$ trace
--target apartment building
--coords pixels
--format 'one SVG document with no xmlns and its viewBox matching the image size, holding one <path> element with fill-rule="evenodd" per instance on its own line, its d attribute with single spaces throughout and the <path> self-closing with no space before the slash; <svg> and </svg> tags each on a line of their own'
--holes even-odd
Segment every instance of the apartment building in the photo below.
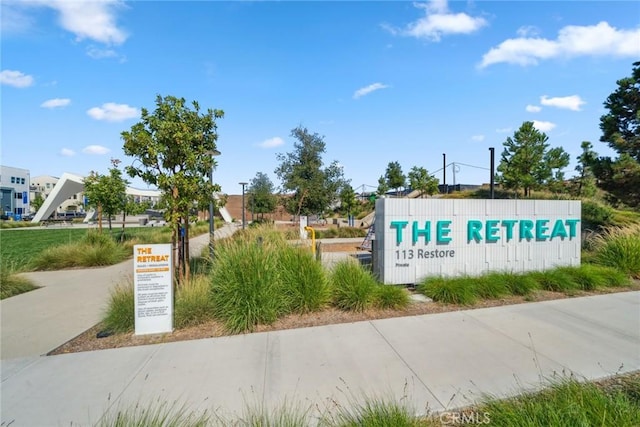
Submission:
<svg viewBox="0 0 640 427">
<path fill-rule="evenodd" d="M 30 199 L 29 195 L 30 189 L 30 174 L 29 170 L 25 169 L 6 166 L 0 166 L 0 206 L 3 216 L 18 217 L 30 213 Z"/>
</svg>

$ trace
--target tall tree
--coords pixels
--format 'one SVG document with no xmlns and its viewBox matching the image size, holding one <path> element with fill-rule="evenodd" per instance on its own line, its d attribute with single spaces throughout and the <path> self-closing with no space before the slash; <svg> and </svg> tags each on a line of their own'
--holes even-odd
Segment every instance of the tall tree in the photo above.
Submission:
<svg viewBox="0 0 640 427">
<path fill-rule="evenodd" d="M 224 111 L 215 109 L 208 109 L 205 113 L 201 113 L 199 104 L 194 100 L 188 107 L 184 98 L 157 95 L 155 104 L 157 108 L 151 113 L 143 107 L 141 114 L 141 121 L 131 127 L 130 131 L 122 132 L 125 154 L 140 161 L 126 168 L 129 176 L 142 178 L 145 182 L 158 188 L 163 194 L 163 202 L 167 208 L 165 216 L 172 229 L 172 241 L 174 257 L 180 282 L 189 278 L 189 233 L 188 226 L 191 213 L 196 205 L 211 201 L 214 193 L 220 191 L 219 185 L 209 183 L 209 175 L 216 164 L 213 155 L 217 149 L 216 142 L 218 138 L 216 120 L 224 117 Z M 184 247 L 185 251 L 179 251 L 179 247 Z"/>
<path fill-rule="evenodd" d="M 593 162 L 593 171 L 597 179 L 598 186 L 609 193 L 614 202 L 622 203 L 635 208 L 640 207 L 640 192 L 639 188 L 640 178 L 640 62 L 634 62 L 632 70 L 632 75 L 617 81 L 618 88 L 603 103 L 608 112 L 600 118 L 600 127 L 603 133 L 599 140 L 606 143 L 619 154 L 619 158 L 602 157 Z"/>
<path fill-rule="evenodd" d="M 44 198 L 43 198 L 41 193 L 37 193 L 33 199 L 31 201 L 31 207 L 37 212 L 43 204 L 44 202 Z"/>
<path fill-rule="evenodd" d="M 383 175 L 379 177 L 378 182 L 378 186 L 376 192 L 377 195 L 381 196 L 386 194 L 389 190 L 389 186 L 386 179 L 384 175 Z"/>
<path fill-rule="evenodd" d="M 277 154 L 277 159 L 280 163 L 275 172 L 282 183 L 283 191 L 294 193 L 285 199 L 285 204 L 288 211 L 297 215 L 306 215 L 322 213 L 330 207 L 337 199 L 339 190 L 346 182 L 343 175 L 342 167 L 335 161 L 328 166 L 324 168 L 322 157 L 326 150 L 324 138 L 316 133 L 310 133 L 305 127 L 297 127 L 291 131 L 291 136 L 296 139 L 293 152 Z"/>
<path fill-rule="evenodd" d="M 274 184 L 264 172 L 258 172 L 255 177 L 251 181 L 248 190 L 247 206 L 254 214 L 257 213 L 261 215 L 261 219 L 263 219 L 265 213 L 271 213 L 275 211 L 277 206 L 278 197 L 274 194 L 275 190 Z"/>
<path fill-rule="evenodd" d="M 568 165 L 570 156 L 560 147 L 547 150 L 549 146 L 547 135 L 535 128 L 533 122 L 527 121 L 514 133 L 513 138 L 509 136 L 503 144 L 505 148 L 502 154 L 501 161 L 498 167 L 498 182 L 506 188 L 517 192 L 522 188 L 525 197 L 530 196 L 531 190 L 540 188 L 563 179 L 562 169 Z"/>
<path fill-rule="evenodd" d="M 592 170 L 592 166 L 597 158 L 597 153 L 591 149 L 593 148 L 591 141 L 582 141 L 581 146 L 582 152 L 577 158 L 578 163 L 575 169 L 579 174 L 575 179 L 575 195 L 579 197 L 593 197 L 596 193 L 596 184 L 595 177 Z"/>
<path fill-rule="evenodd" d="M 339 195 L 341 206 L 342 213 L 348 215 L 354 214 L 356 209 L 358 205 L 358 201 L 354 190 L 351 185 L 347 184 L 342 187 Z"/>
<path fill-rule="evenodd" d="M 123 211 L 125 207 L 127 181 L 123 178 L 122 173 L 118 168 L 120 160 L 111 159 L 112 166 L 108 175 L 101 175 L 94 171 L 91 172 L 88 177 L 84 179 L 84 193 L 88 200 L 89 205 L 97 209 L 99 216 L 106 215 L 108 219 L 109 230 L 112 230 L 112 217 L 117 214 Z M 100 232 L 102 221 L 99 221 Z"/>
<path fill-rule="evenodd" d="M 430 175 L 427 170 L 423 167 L 414 166 L 409 172 L 408 176 L 410 184 L 412 190 L 416 190 L 420 192 L 420 197 L 424 197 L 424 195 L 432 195 L 438 193 L 439 190 L 438 185 L 438 179 Z"/>
<path fill-rule="evenodd" d="M 403 173 L 399 162 L 395 161 L 389 163 L 386 170 L 385 175 L 387 182 L 389 187 L 396 189 L 396 196 L 400 195 L 399 194 L 399 189 L 406 186 L 406 177 Z"/>
</svg>

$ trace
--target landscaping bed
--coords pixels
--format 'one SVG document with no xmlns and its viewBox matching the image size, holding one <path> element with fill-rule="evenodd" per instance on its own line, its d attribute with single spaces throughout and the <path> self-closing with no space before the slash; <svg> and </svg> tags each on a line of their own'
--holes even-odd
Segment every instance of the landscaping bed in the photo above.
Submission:
<svg viewBox="0 0 640 427">
<path fill-rule="evenodd" d="M 304 314 L 290 314 L 279 319 L 270 325 L 259 325 L 255 328 L 254 333 L 288 329 L 292 329 L 397 317 L 423 315 L 482 308 L 552 300 L 617 292 L 635 291 L 640 290 L 640 281 L 634 281 L 631 286 L 621 288 L 600 290 L 596 292 L 577 292 L 571 296 L 561 292 L 537 291 L 527 296 L 513 296 L 491 300 L 484 300 L 471 305 L 446 304 L 434 302 L 422 302 L 414 301 L 407 308 L 400 310 L 380 310 L 372 309 L 361 312 L 352 312 L 331 308 L 316 312 Z M 105 329 L 101 323 L 97 325 L 47 354 L 52 355 L 134 346 L 219 337 L 230 335 L 221 322 L 213 320 L 202 324 L 177 330 L 170 334 L 164 334 L 137 336 L 132 333 L 115 334 L 104 338 L 97 338 L 97 334 Z"/>
</svg>

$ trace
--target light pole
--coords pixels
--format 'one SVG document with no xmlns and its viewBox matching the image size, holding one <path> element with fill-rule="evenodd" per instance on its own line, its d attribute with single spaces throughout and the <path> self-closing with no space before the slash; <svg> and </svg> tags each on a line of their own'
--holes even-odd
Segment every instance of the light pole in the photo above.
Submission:
<svg viewBox="0 0 640 427">
<path fill-rule="evenodd" d="M 245 228 L 245 186 L 249 183 L 245 182 L 241 182 L 239 183 L 242 187 L 242 225 L 243 231 Z"/>
<path fill-rule="evenodd" d="M 214 196 L 212 192 L 209 207 L 209 255 L 212 262 L 213 262 L 214 252 Z M 214 183 L 213 178 L 214 161 L 214 157 L 222 155 L 218 150 L 212 150 L 206 153 L 210 154 L 212 158 L 212 164 L 211 169 L 209 172 L 209 182 L 213 188 Z"/>
</svg>

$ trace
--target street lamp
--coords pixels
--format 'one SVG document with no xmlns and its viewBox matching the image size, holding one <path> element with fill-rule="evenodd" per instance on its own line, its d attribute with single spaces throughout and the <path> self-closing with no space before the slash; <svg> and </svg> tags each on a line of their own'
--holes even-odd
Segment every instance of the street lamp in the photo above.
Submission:
<svg viewBox="0 0 640 427">
<path fill-rule="evenodd" d="M 241 182 L 239 183 L 242 187 L 242 225 L 243 231 L 245 228 L 245 186 L 249 183 L 245 182 Z"/>
<path fill-rule="evenodd" d="M 209 255 L 212 262 L 213 262 L 214 252 L 214 197 L 212 192 L 209 207 Z M 207 152 L 212 158 L 212 164 L 211 169 L 209 172 L 209 181 L 212 187 L 214 183 L 213 178 L 214 161 L 214 157 L 222 155 L 219 151 L 214 149 Z"/>
</svg>

